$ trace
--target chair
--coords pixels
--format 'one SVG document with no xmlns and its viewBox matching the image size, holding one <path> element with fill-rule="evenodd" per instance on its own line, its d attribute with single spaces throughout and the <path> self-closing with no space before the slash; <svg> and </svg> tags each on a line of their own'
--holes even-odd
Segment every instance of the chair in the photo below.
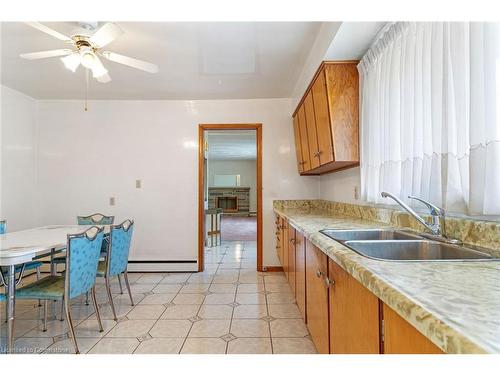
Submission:
<svg viewBox="0 0 500 375">
<path fill-rule="evenodd" d="M 87 216 L 77 216 L 77 225 L 113 225 L 115 216 L 107 216 L 103 214 L 99 213 L 95 213 Z M 107 250 L 109 246 L 109 237 L 105 234 L 103 241 L 101 252 L 101 256 L 105 258 Z M 52 263 L 56 264 L 65 264 L 65 255 L 59 256 L 52 259 Z M 123 288 L 122 290 L 121 280 L 119 279 L 121 294 L 123 294 Z M 86 299 L 86 303 L 88 306 L 88 295 Z"/>
<path fill-rule="evenodd" d="M 110 228 L 110 237 L 109 235 L 110 244 L 107 256 L 105 260 L 99 262 L 97 276 L 104 277 L 109 300 L 115 321 L 117 321 L 117 317 L 112 297 L 110 286 L 110 278 L 116 276 L 119 278 L 119 275 L 123 273 L 126 285 L 132 306 L 134 305 L 127 274 L 128 258 L 133 231 L 134 222 L 128 219 L 118 225 L 112 225 Z"/>
<path fill-rule="evenodd" d="M 95 284 L 103 237 L 103 229 L 94 226 L 82 233 L 68 235 L 67 240 L 66 271 L 64 276 L 48 276 L 16 290 L 16 299 L 37 299 L 44 300 L 44 318 L 43 323 L 45 332 L 47 317 L 47 304 L 49 300 L 61 300 L 65 310 L 70 334 L 77 354 L 79 350 L 71 317 L 70 300 L 90 291 L 91 293 L 100 332 L 103 331 L 100 315 L 95 293 Z"/>
</svg>

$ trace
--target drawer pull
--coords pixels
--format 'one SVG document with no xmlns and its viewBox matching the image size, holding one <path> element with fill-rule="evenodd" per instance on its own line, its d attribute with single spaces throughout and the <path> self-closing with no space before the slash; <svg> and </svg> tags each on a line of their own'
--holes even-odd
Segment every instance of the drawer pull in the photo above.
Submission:
<svg viewBox="0 0 500 375">
<path fill-rule="evenodd" d="M 291 238 L 293 239 L 290 239 L 290 243 L 295 244 L 296 243 L 295 239 Z"/>
<path fill-rule="evenodd" d="M 318 269 L 316 272 L 316 274 L 317 278 L 321 278 L 322 275 L 323 277 L 323 272 L 322 274 L 321 270 Z"/>
</svg>

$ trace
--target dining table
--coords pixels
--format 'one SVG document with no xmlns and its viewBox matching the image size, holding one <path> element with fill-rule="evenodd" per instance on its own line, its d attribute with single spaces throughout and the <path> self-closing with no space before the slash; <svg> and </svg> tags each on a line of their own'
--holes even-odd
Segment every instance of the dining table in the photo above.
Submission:
<svg viewBox="0 0 500 375">
<path fill-rule="evenodd" d="M 92 225 L 51 225 L 24 230 L 11 232 L 0 235 L 0 266 L 2 270 L 8 269 L 4 273 L 7 320 L 7 353 L 12 353 L 14 346 L 14 326 L 15 304 L 15 289 L 20 277 L 22 277 L 22 265 L 28 262 L 35 261 L 50 256 L 51 258 L 58 254 L 66 250 L 68 235 L 81 233 L 92 227 Z M 104 229 L 104 234 L 109 233 L 110 225 L 94 225 Z M 55 275 L 57 271 L 55 265 L 51 262 L 51 274 Z M 16 270 L 19 275 L 16 281 Z"/>
</svg>

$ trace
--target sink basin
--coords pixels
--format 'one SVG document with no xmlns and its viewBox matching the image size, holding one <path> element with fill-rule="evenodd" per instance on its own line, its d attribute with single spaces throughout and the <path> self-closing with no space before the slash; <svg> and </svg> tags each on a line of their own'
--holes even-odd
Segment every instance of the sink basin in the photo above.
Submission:
<svg viewBox="0 0 500 375">
<path fill-rule="evenodd" d="M 391 240 L 384 240 L 382 241 L 346 241 L 344 244 L 361 255 L 377 260 L 396 261 L 443 261 L 488 260 L 494 259 L 489 254 L 459 246 L 438 242 L 423 240 L 401 240 L 397 241 Z"/>
<path fill-rule="evenodd" d="M 418 240 L 423 238 L 419 236 L 405 231 L 389 229 L 361 229 L 357 230 L 353 229 L 344 230 L 326 229 L 320 232 L 333 239 L 341 242 L 353 240 Z"/>
</svg>

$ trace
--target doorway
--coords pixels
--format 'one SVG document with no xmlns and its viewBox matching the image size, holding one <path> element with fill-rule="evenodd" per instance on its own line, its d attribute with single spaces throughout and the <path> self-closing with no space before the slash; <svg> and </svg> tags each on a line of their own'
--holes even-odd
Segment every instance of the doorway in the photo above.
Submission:
<svg viewBox="0 0 500 375">
<path fill-rule="evenodd" d="M 262 124 L 199 124 L 198 211 L 198 271 L 202 272 L 205 267 L 205 253 L 215 246 L 221 246 L 221 242 L 228 243 L 234 242 L 246 244 L 248 250 L 255 249 L 255 266 L 258 272 L 263 270 L 262 259 Z M 241 134 L 246 134 L 246 143 L 248 144 L 251 134 L 254 141 L 254 169 L 255 177 L 253 183 L 246 177 L 244 172 L 239 173 L 234 171 L 216 173 L 215 168 L 210 169 L 209 142 L 211 138 L 220 139 L 222 135 L 227 135 L 229 139 L 238 134 L 240 139 L 245 139 Z M 225 150 L 230 153 L 230 149 L 241 154 L 245 148 L 249 154 L 250 147 L 242 147 L 237 144 L 233 144 Z M 247 154 L 248 159 L 252 160 L 252 156 Z M 225 154 L 223 150 L 218 154 Z M 239 157 L 244 159 L 244 154 Z M 217 165 L 213 161 L 212 166 Z"/>
</svg>

